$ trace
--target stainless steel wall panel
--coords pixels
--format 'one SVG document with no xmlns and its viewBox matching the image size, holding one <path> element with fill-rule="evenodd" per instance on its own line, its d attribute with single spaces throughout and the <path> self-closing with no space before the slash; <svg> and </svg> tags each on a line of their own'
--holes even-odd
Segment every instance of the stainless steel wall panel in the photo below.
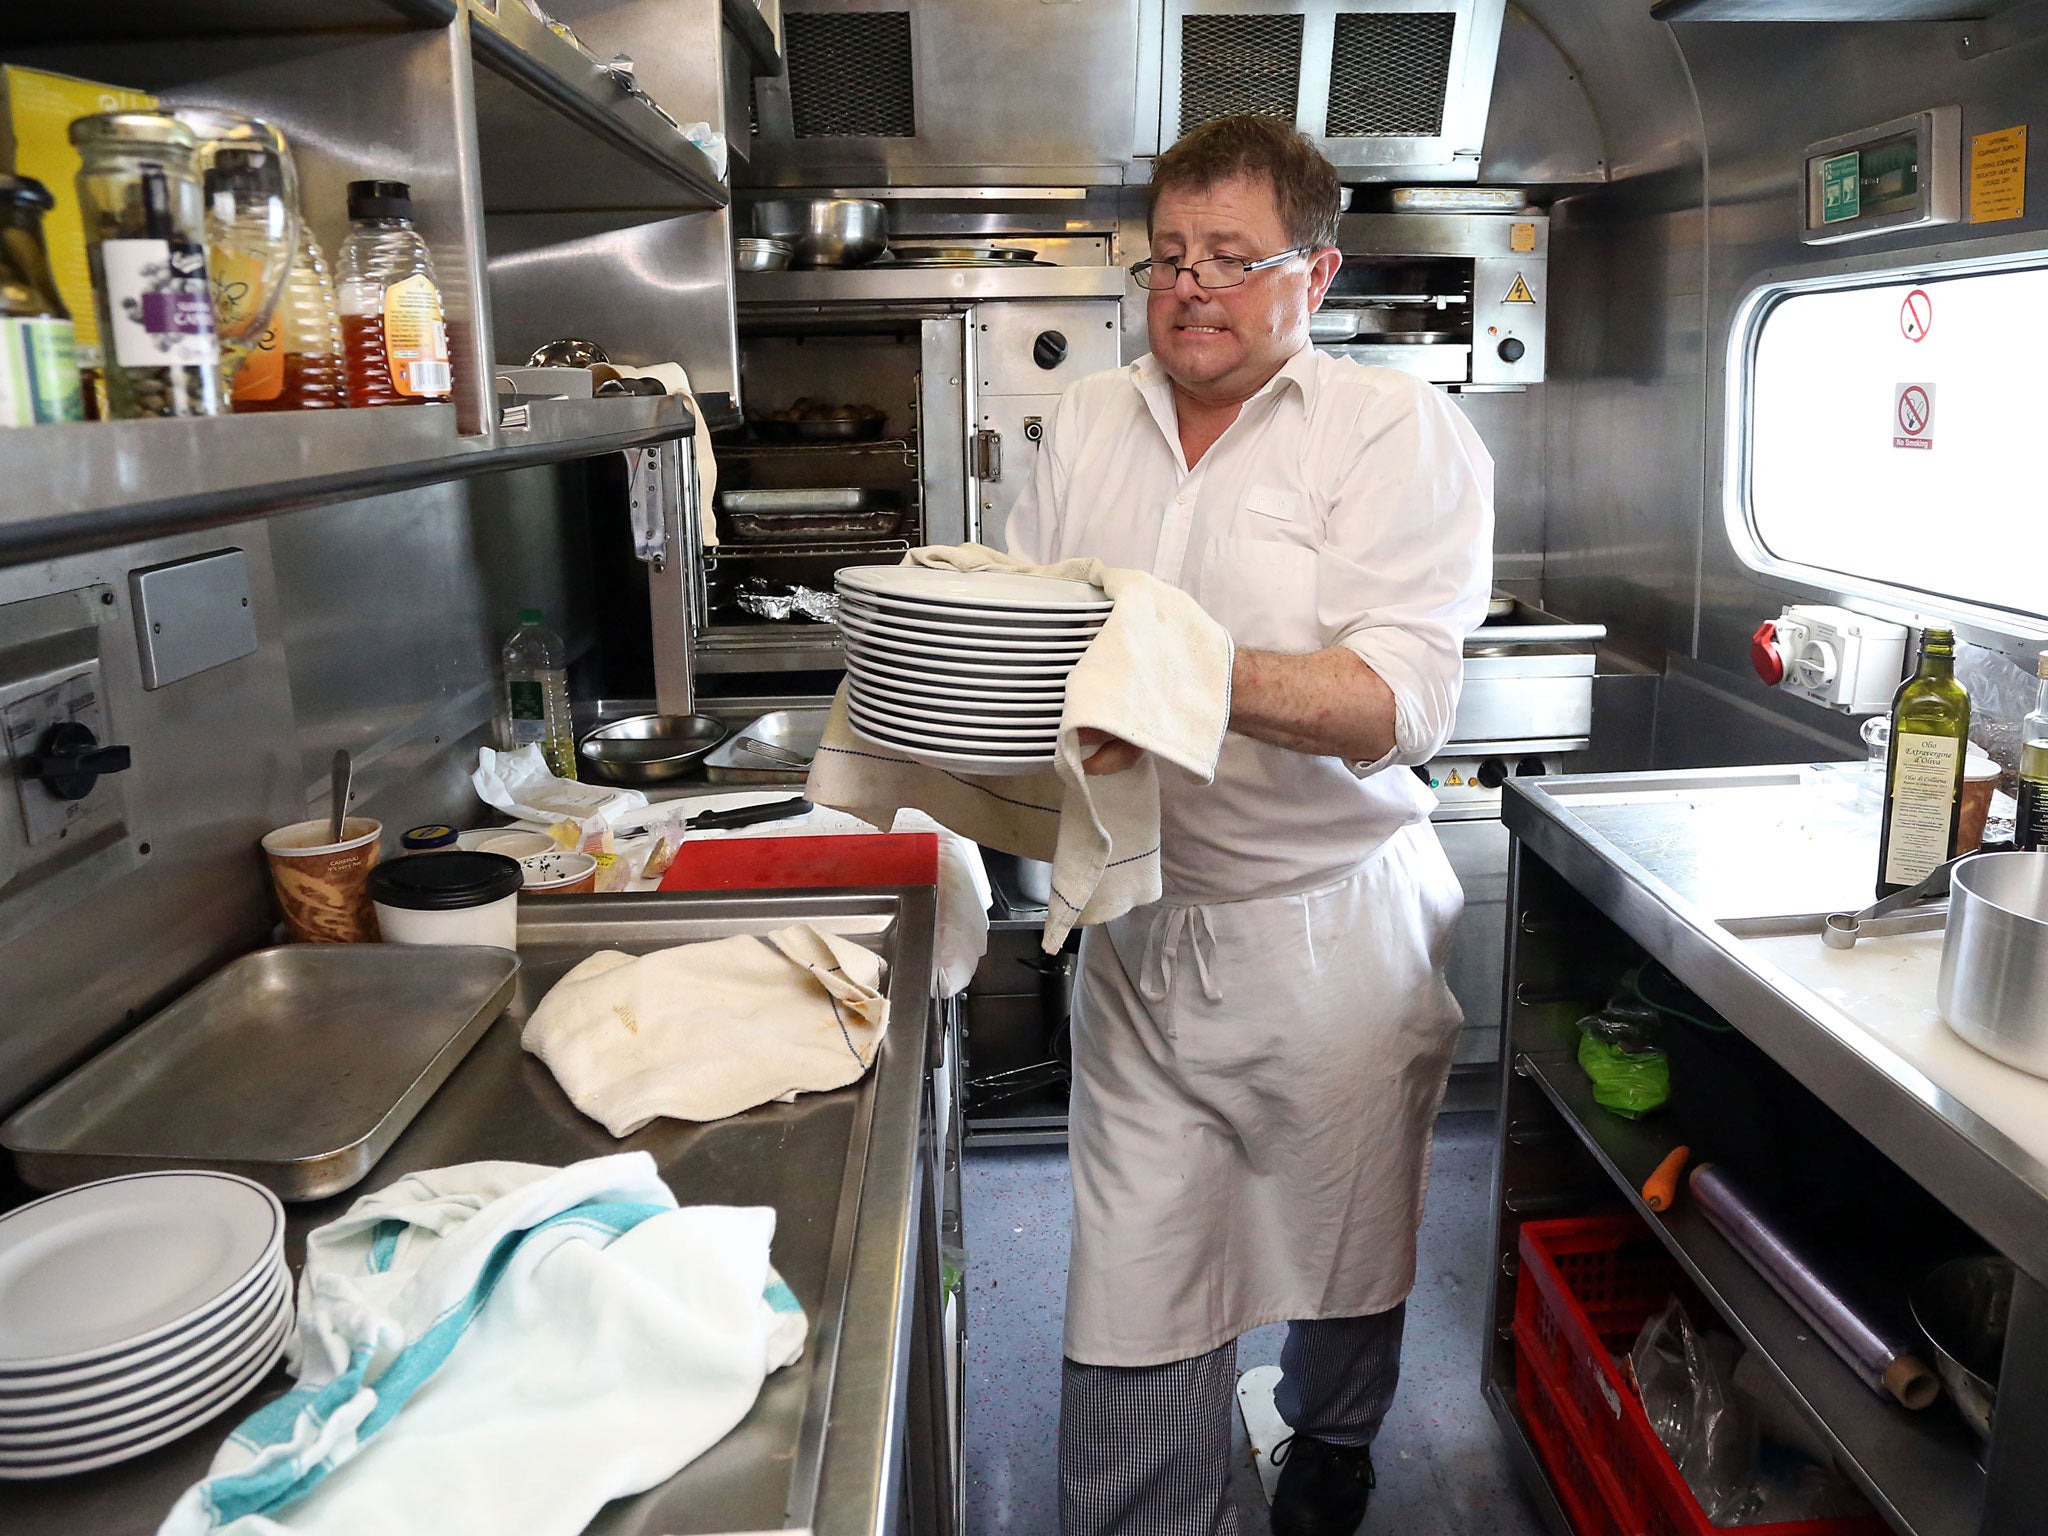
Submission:
<svg viewBox="0 0 2048 1536">
<path fill-rule="evenodd" d="M 0 1114 L 206 972 L 262 939 L 273 920 L 257 841 L 266 830 L 304 815 L 303 775 L 296 747 L 266 526 L 259 522 L 0 571 L 0 605 L 97 584 L 109 600 L 101 633 L 102 680 L 119 741 L 133 748 L 133 766 L 117 780 L 138 845 L 139 867 L 0 947 Z M 257 652 L 152 692 L 143 689 L 130 604 L 130 571 L 236 547 L 247 556 L 252 601 L 262 642 Z M 10 794 L 0 815 L 19 817 Z"/>
<path fill-rule="evenodd" d="M 637 367 L 668 360 L 682 363 L 697 394 L 726 394 L 737 403 L 740 389 L 732 302 L 731 211 L 724 209 L 592 234 L 576 214 L 493 217 L 487 224 L 493 252 L 489 265 L 496 362 L 523 362 L 535 347 L 550 339 L 575 335 L 599 342 L 615 362 Z"/>
<path fill-rule="evenodd" d="M 1111 186 L 1124 179 L 1136 137 L 1138 0 L 1089 0 L 1082 4 L 1021 0 L 963 0 L 910 4 L 908 0 L 790 0 L 784 17 L 883 11 L 907 12 L 911 21 L 915 132 L 909 137 L 794 138 L 788 77 L 756 82 L 760 124 L 749 180 L 768 185 L 1010 184 L 1059 183 Z"/>
<path fill-rule="evenodd" d="M 1500 38 L 1493 95 L 1480 162 L 1479 180 L 1488 185 L 1559 185 L 1577 182 L 1599 183 L 1607 179 L 1606 152 L 1601 125 L 1574 64 L 1540 23 L 1518 4 L 1507 5 Z"/>
<path fill-rule="evenodd" d="M 1495 536 L 1494 540 L 1495 584 L 1509 588 L 1528 600 L 1543 599 L 1549 396 L 1548 387 L 1539 385 L 1521 392 L 1458 394 L 1450 397 L 1475 428 L 1494 460 Z"/>
</svg>

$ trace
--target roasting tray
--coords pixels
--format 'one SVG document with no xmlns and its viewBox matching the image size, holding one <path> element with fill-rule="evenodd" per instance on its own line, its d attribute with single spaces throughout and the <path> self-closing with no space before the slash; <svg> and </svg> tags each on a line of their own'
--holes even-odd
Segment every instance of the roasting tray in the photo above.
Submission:
<svg viewBox="0 0 2048 1536">
<path fill-rule="evenodd" d="M 0 1137 L 25 1183 L 48 1191 L 122 1174 L 172 1168 L 213 1169 L 247 1176 L 288 1201 L 317 1200 L 349 1188 L 364 1177 L 509 1003 L 520 963 L 512 952 L 491 947 L 362 945 L 290 945 L 258 951 L 233 962 L 0 1124 Z"/>
</svg>

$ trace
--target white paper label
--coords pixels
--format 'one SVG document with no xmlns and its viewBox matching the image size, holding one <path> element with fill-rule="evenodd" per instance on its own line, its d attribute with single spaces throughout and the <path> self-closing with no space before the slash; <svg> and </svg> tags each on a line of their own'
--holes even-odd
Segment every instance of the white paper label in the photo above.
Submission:
<svg viewBox="0 0 2048 1536">
<path fill-rule="evenodd" d="M 205 367 L 219 362 L 212 302 L 206 278 L 203 248 L 159 239 L 106 240 L 99 248 L 107 290 L 114 362 L 125 368 L 180 366 Z"/>
<path fill-rule="evenodd" d="M 1890 833 L 1883 879 L 1887 884 L 1908 885 L 1917 883 L 1950 857 L 1952 824 L 1962 743 L 1954 738 L 1911 733 L 1895 736 L 1896 770 L 1892 791 Z"/>
</svg>

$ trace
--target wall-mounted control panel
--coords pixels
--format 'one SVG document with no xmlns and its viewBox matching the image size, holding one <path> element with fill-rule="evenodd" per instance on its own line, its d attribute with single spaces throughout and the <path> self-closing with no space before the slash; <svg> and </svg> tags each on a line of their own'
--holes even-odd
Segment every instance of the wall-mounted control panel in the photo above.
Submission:
<svg viewBox="0 0 2048 1536">
<path fill-rule="evenodd" d="M 1752 637 L 1751 660 L 1760 681 L 1840 713 L 1865 714 L 1886 710 L 1904 672 L 1907 627 L 1828 605 L 1788 605 L 1776 619 L 1764 622 Z"/>
<path fill-rule="evenodd" d="M 108 695 L 103 645 L 125 642 L 115 591 L 96 585 L 0 605 L 0 941 L 141 864 L 124 778 L 132 757 Z"/>
</svg>

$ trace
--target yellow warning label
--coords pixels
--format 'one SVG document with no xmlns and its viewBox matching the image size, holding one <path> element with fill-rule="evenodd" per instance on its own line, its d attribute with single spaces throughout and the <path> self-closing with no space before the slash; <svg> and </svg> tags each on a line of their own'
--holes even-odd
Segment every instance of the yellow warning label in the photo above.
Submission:
<svg viewBox="0 0 2048 1536">
<path fill-rule="evenodd" d="M 2014 219 L 2023 216 L 2026 172 L 2026 125 L 1975 135 L 1971 142 L 1970 171 L 1970 223 L 1981 223 Z"/>
<path fill-rule="evenodd" d="M 1522 274 L 1518 272 L 1511 287 L 1502 302 L 1532 304 L 1536 302 L 1533 295 Z"/>
<path fill-rule="evenodd" d="M 1517 253 L 1531 253 L 1535 251 L 1536 237 L 1536 227 L 1534 223 L 1526 222 L 1513 222 L 1509 228 L 1509 240 L 1510 250 Z"/>
</svg>

